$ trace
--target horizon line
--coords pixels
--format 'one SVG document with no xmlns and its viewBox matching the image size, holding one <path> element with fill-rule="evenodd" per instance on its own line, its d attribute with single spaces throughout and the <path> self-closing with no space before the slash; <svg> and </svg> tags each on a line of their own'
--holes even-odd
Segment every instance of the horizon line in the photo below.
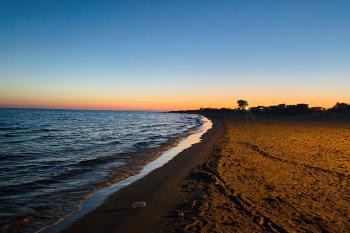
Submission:
<svg viewBox="0 0 350 233">
<path fill-rule="evenodd" d="M 176 111 L 197 110 L 201 108 L 183 109 L 175 109 L 177 108 L 169 109 L 128 109 L 118 108 L 120 109 L 114 108 L 104 108 L 106 109 L 100 108 L 84 108 L 64 107 L 58 107 L 38 106 L 7 106 L 9 105 L 1 106 L 0 104 L 0 109 L 18 109 L 49 110 L 75 110 L 80 111 L 84 110 L 91 111 L 135 111 L 161 112 Z M 234 109 L 236 108 L 222 107 L 200 107 L 206 109 L 204 108 L 223 109 L 221 108 L 228 109 Z M 316 106 L 310 106 L 308 103 L 309 107 L 321 107 L 327 109 L 332 108 L 334 105 L 330 107 Z M 285 104 L 287 105 L 308 104 L 306 103 L 296 103 L 294 104 Z M 285 103 L 280 103 L 278 104 L 272 105 L 268 105 L 265 107 L 272 106 L 276 106 L 280 104 L 284 104 Z M 257 106 L 253 106 L 251 107 L 266 106 L 264 105 L 258 105 Z M 334 104 L 339 103 L 347 103 L 345 102 L 338 102 L 338 101 Z"/>
<path fill-rule="evenodd" d="M 158 112 L 175 111 L 173 110 L 159 110 L 153 109 L 155 110 L 149 109 L 106 109 L 88 108 L 68 108 L 70 107 L 65 108 L 47 107 L 37 107 L 19 106 L 0 106 L 0 109 L 19 109 L 38 110 L 65 110 L 88 111 L 132 111 L 136 112 L 138 111 L 142 111 L 147 112 L 145 111 L 152 112 Z"/>
</svg>

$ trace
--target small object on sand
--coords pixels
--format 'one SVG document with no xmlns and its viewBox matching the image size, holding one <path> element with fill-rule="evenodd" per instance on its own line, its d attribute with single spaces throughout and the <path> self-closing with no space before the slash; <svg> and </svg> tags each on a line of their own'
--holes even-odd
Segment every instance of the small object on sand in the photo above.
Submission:
<svg viewBox="0 0 350 233">
<path fill-rule="evenodd" d="M 130 206 L 133 208 L 142 208 L 146 207 L 146 202 L 145 201 L 141 201 L 139 202 L 135 202 Z"/>
</svg>

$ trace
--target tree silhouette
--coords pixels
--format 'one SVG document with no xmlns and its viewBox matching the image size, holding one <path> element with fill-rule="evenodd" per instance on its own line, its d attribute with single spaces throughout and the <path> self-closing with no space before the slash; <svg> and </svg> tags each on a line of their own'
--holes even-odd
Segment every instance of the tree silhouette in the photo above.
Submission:
<svg viewBox="0 0 350 233">
<path fill-rule="evenodd" d="M 240 99 L 240 100 L 237 101 L 238 109 L 243 110 L 247 109 L 248 107 L 248 102 L 245 100 Z"/>
<path fill-rule="evenodd" d="M 334 107 L 330 109 L 330 111 L 342 113 L 345 113 L 350 112 L 350 104 L 337 102 Z"/>
</svg>

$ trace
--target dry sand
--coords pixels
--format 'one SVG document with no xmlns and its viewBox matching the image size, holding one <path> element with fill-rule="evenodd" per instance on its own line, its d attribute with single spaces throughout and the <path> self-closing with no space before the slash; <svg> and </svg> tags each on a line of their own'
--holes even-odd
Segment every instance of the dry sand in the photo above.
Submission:
<svg viewBox="0 0 350 233">
<path fill-rule="evenodd" d="M 350 117 L 292 117 L 272 116 L 255 118 L 250 115 L 230 115 L 226 114 L 219 119 L 209 116 L 214 122 L 214 127 L 204 135 L 204 140 L 181 153 L 167 164 L 138 181 L 114 194 L 100 207 L 81 219 L 64 232 L 350 232 Z M 146 208 L 134 209 L 128 208 L 132 201 L 145 200 L 147 204 Z"/>
<path fill-rule="evenodd" d="M 211 157 L 201 166 L 193 170 L 191 178 L 186 184 L 186 188 L 193 195 L 189 201 L 178 207 L 178 217 L 168 221 L 168 227 L 161 230 L 169 232 L 320 232 L 350 232 L 350 121 L 340 117 L 292 117 L 272 116 L 255 118 L 248 114 L 244 116 L 235 116 L 224 117 L 228 132 L 218 145 L 212 148 Z"/>
</svg>

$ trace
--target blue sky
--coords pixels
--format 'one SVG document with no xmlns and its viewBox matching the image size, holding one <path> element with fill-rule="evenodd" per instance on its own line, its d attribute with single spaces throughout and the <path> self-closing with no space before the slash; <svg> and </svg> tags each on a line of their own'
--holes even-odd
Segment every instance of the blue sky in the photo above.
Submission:
<svg viewBox="0 0 350 233">
<path fill-rule="evenodd" d="M 82 107 L 95 108 L 111 104 L 110 108 L 127 107 L 129 102 L 132 108 L 173 108 L 207 106 L 231 106 L 235 98 L 246 98 L 253 104 L 270 104 L 282 102 L 309 102 L 314 105 L 329 105 L 336 100 L 349 102 L 350 70 L 350 1 L 156 1 L 13 1 L 0 1 L 0 92 L 0 105 L 56 107 L 79 107 L 78 103 L 89 101 L 96 105 Z M 77 104 L 70 106 L 69 101 Z"/>
</svg>

